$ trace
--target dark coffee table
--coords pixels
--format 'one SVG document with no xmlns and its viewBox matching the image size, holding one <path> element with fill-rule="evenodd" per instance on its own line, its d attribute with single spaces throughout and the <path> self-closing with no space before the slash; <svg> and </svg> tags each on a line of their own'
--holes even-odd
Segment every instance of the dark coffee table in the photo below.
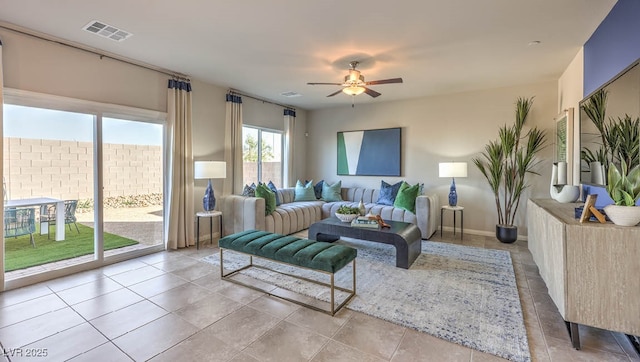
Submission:
<svg viewBox="0 0 640 362">
<path fill-rule="evenodd" d="M 418 227 L 414 224 L 396 221 L 385 220 L 385 222 L 391 226 L 391 228 L 372 228 L 352 227 L 350 223 L 342 222 L 335 217 L 331 217 L 315 223 L 310 226 L 308 234 L 309 239 L 332 242 L 338 240 L 341 236 L 393 245 L 396 249 L 396 266 L 400 268 L 408 269 L 421 253 L 421 233 Z"/>
</svg>

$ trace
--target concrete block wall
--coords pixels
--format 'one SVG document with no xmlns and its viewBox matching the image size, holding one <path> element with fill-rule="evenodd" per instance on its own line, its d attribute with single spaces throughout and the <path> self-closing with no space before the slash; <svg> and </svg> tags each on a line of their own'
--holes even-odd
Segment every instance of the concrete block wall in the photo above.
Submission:
<svg viewBox="0 0 640 362">
<path fill-rule="evenodd" d="M 51 197 L 63 199 L 93 199 L 94 161 L 93 143 L 83 142 L 19 138 L 5 138 L 3 151 L 5 183 L 10 198 L 15 199 L 34 197 Z M 103 144 L 104 184 L 104 197 L 162 193 L 162 146 L 115 144 Z"/>
<path fill-rule="evenodd" d="M 267 183 L 271 180 L 278 188 L 282 187 L 282 178 L 281 174 L 282 164 L 281 162 L 263 162 L 262 167 L 262 180 Z M 244 184 L 257 183 L 258 179 L 258 172 L 256 162 L 243 162 L 243 179 L 245 180 Z"/>
</svg>

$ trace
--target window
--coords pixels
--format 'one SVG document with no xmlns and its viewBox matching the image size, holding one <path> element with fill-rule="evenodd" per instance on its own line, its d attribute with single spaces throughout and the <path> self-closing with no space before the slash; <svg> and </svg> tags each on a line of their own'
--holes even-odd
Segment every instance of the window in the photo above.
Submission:
<svg viewBox="0 0 640 362">
<path fill-rule="evenodd" d="M 278 187 L 282 187 L 282 132 L 247 126 L 243 126 L 243 184 L 249 184 L 259 182 L 267 182 L 271 181 Z"/>
</svg>

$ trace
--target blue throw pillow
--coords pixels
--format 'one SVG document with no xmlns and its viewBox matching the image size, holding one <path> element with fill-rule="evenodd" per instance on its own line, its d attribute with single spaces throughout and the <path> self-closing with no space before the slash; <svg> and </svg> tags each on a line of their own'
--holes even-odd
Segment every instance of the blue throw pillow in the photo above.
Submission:
<svg viewBox="0 0 640 362">
<path fill-rule="evenodd" d="M 280 196 L 278 195 L 277 190 L 277 189 L 274 183 L 270 180 L 267 185 L 270 190 L 274 192 L 275 196 L 276 204 L 276 206 L 280 206 L 281 204 Z"/>
<path fill-rule="evenodd" d="M 323 185 L 325 184 L 324 180 L 320 180 L 314 187 L 314 193 L 316 197 L 316 199 L 322 199 L 323 197 Z"/>
<path fill-rule="evenodd" d="M 295 190 L 294 201 L 316 201 L 316 199 L 312 180 L 308 182 L 304 186 L 299 179 L 296 183 Z"/>
<path fill-rule="evenodd" d="M 249 185 L 245 185 L 242 192 L 241 196 L 250 197 L 255 197 L 255 192 L 256 186 L 254 182 L 251 186 Z"/>
<path fill-rule="evenodd" d="M 376 203 L 383 205 L 393 206 L 398 192 L 403 182 L 403 180 L 393 185 L 389 184 L 382 180 L 378 199 Z"/>
<path fill-rule="evenodd" d="M 322 192 L 323 188 L 324 180 L 320 180 L 315 186 L 313 186 L 315 196 L 318 200 L 322 199 Z M 310 182 L 314 182 L 311 180 L 305 180 L 304 183 L 305 185 Z"/>
<path fill-rule="evenodd" d="M 343 201 L 341 197 L 341 181 L 339 181 L 330 186 L 327 182 L 323 182 L 322 193 L 322 200 L 329 202 Z"/>
</svg>

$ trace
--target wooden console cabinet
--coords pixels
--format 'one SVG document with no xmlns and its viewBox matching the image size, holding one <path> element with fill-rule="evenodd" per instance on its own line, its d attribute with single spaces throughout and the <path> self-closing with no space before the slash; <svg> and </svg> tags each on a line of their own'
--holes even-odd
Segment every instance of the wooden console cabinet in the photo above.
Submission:
<svg viewBox="0 0 640 362">
<path fill-rule="evenodd" d="M 586 325 L 636 336 L 640 336 L 640 227 L 622 227 L 609 223 L 588 222 L 581 224 L 575 217 L 574 208 L 581 204 L 562 204 L 550 199 L 536 199 L 528 201 L 528 247 L 552 298 L 569 328 L 573 346 L 578 349 L 580 345 L 578 330 L 578 324 Z"/>
</svg>

